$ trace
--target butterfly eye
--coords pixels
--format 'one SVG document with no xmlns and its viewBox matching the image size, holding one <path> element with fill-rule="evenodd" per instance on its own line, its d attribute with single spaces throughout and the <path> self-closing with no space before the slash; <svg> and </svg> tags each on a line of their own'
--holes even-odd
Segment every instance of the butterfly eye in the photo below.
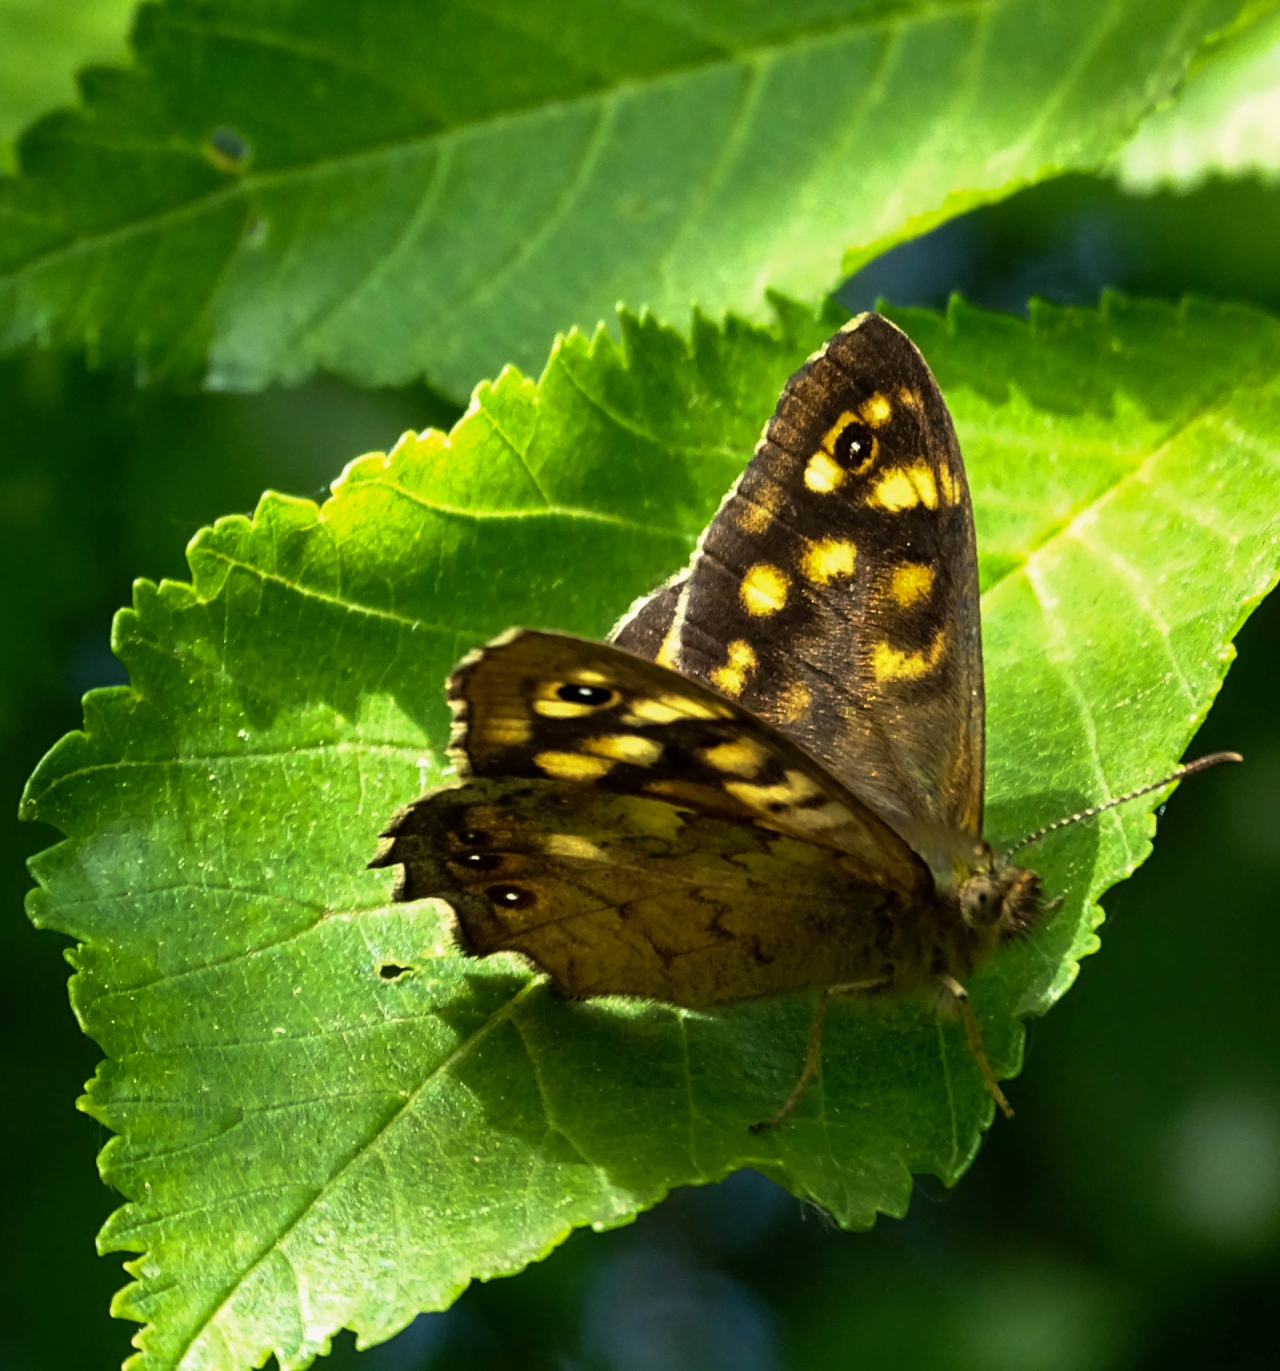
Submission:
<svg viewBox="0 0 1280 1371">
<path fill-rule="evenodd" d="M 556 692 L 558 698 L 567 703 L 599 708 L 610 703 L 616 698 L 616 692 L 605 687 L 583 684 L 567 683 L 560 686 Z"/>
<path fill-rule="evenodd" d="M 841 428 L 832 445 L 832 455 L 842 467 L 848 468 L 860 465 L 873 455 L 874 435 L 868 426 L 856 420 L 852 420 Z"/>
<path fill-rule="evenodd" d="M 460 860 L 463 865 L 473 870 L 484 871 L 494 870 L 502 864 L 502 858 L 499 854 L 480 852 L 471 852 L 462 856 Z"/>
<path fill-rule="evenodd" d="M 509 909 L 517 909 L 526 907 L 534 902 L 536 898 L 533 892 L 513 885 L 497 885 L 487 889 L 485 893 L 491 902 L 501 907 Z"/>
<path fill-rule="evenodd" d="M 960 904 L 962 917 L 970 927 L 985 927 L 994 923 L 999 916 L 1002 898 L 1002 892 L 988 875 L 980 873 L 967 880 L 960 891 Z"/>
</svg>

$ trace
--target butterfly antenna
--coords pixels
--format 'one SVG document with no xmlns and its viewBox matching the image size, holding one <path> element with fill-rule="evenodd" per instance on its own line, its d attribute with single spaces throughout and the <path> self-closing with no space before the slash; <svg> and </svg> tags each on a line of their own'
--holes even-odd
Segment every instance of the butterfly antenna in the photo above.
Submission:
<svg viewBox="0 0 1280 1371">
<path fill-rule="evenodd" d="M 1225 751 L 1209 754 L 1179 767 L 1171 774 L 1157 781 L 1143 785 L 1120 796 L 1049 823 L 1021 839 L 1009 849 L 1006 855 L 1010 857 L 1022 848 L 1037 842 L 1054 831 L 1092 818 L 1118 806 L 1174 783 L 1188 776 L 1228 762 L 1237 763 L 1243 761 L 1242 755 L 1234 752 Z"/>
</svg>

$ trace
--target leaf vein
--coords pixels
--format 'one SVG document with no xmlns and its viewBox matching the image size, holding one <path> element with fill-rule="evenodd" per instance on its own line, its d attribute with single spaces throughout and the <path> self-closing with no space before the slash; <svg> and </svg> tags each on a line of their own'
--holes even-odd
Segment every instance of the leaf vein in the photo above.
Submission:
<svg viewBox="0 0 1280 1371">
<path fill-rule="evenodd" d="M 223 1290 L 217 1303 L 198 1319 L 180 1346 L 175 1362 L 179 1364 L 206 1329 L 212 1326 L 227 1307 L 235 1294 L 270 1257 L 283 1251 L 284 1242 L 301 1226 L 307 1216 L 359 1159 L 376 1150 L 394 1127 L 432 1086 L 472 1051 L 501 1024 L 512 1018 L 518 1005 L 543 982 L 541 977 L 529 981 L 500 1008 L 489 1015 L 484 1024 L 466 1037 L 456 1048 L 431 1070 L 397 1110 L 377 1128 L 375 1132 L 348 1156 L 319 1187 L 312 1188 L 311 1194 L 258 1256 L 248 1263 Z"/>
</svg>

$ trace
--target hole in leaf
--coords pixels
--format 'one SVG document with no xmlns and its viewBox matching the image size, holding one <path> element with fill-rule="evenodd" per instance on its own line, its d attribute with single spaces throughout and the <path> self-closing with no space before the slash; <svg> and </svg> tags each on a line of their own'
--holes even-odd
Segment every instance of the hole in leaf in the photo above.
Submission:
<svg viewBox="0 0 1280 1371">
<path fill-rule="evenodd" d="M 390 982 L 398 980 L 409 974 L 415 969 L 411 966 L 402 965 L 391 962 L 380 964 L 377 972 L 383 980 Z"/>
<path fill-rule="evenodd" d="M 230 174 L 243 171 L 250 160 L 252 149 L 248 141 L 233 129 L 225 125 L 218 125 L 209 136 L 202 149 L 206 158 L 220 171 Z"/>
</svg>

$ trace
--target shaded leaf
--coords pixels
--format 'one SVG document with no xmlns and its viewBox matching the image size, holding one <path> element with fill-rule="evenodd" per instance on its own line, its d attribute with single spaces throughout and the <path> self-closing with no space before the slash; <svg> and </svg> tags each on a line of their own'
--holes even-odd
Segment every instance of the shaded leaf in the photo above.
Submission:
<svg viewBox="0 0 1280 1371">
<path fill-rule="evenodd" d="M 637 301 L 674 320 L 687 320 L 691 303 L 763 314 L 765 286 L 812 296 L 884 246 L 1030 180 L 1102 164 L 1152 105 L 1174 91 L 1203 40 L 1234 18 L 1244 0 L 1075 0 L 980 0 L 921 8 L 914 0 L 774 0 L 747 8 L 698 2 L 601 7 L 588 0 L 500 0 L 481 9 L 457 0 L 370 5 L 354 0 L 169 0 L 139 13 L 136 74 L 98 70 L 85 75 L 85 109 L 47 119 L 22 140 L 23 176 L 0 189 L 0 347 L 37 338 L 87 344 L 96 355 L 141 357 L 150 374 L 202 375 L 215 388 L 252 388 L 326 367 L 365 383 L 395 383 L 422 375 L 456 395 L 506 362 L 539 366 L 549 329 L 611 318 L 617 299 Z"/>
<path fill-rule="evenodd" d="M 439 776 L 447 723 L 440 685 L 460 653 L 514 621 L 601 635 L 631 597 L 677 566 L 747 455 L 783 379 L 835 323 L 782 304 L 775 330 L 697 322 L 692 339 L 624 315 L 621 352 L 603 333 L 558 344 L 538 384 L 505 371 L 447 437 L 432 432 L 351 464 L 325 506 L 266 495 L 253 519 L 224 519 L 191 544 L 192 585 L 141 583 L 114 636 L 134 686 L 86 697 L 86 732 L 64 738 L 31 779 L 24 812 L 60 826 L 69 839 L 37 859 L 31 917 L 80 939 L 72 997 L 83 1024 L 108 1053 L 84 1106 L 119 1134 L 103 1154 L 104 1175 L 130 1199 L 103 1231 L 102 1247 L 143 1253 L 116 1312 L 146 1322 L 140 1368 L 241 1368 L 275 1351 L 285 1369 L 305 1365 L 344 1324 L 372 1343 L 452 1298 L 470 1279 L 519 1270 L 581 1224 L 618 1224 L 668 1190 L 754 1165 L 855 1228 L 906 1209 L 914 1170 L 957 1180 L 993 1111 L 958 1027 L 915 1002 L 833 1009 L 820 1082 L 786 1128 L 758 1137 L 747 1130 L 787 1093 L 803 1051 L 810 1002 L 803 995 L 701 1013 L 613 1001 L 566 1004 L 515 962 L 457 956 L 433 906 L 391 904 L 389 875 L 364 869 L 386 817 Z M 1280 569 L 1280 329 L 1269 317 L 1237 307 L 1133 305 L 1109 299 L 1100 312 L 1036 309 L 1031 324 L 966 308 L 899 314 L 934 366 L 956 416 L 977 507 L 990 713 L 989 818 L 997 841 L 1168 770 L 1209 706 L 1230 656 L 1229 638 Z M 1029 943 L 1011 951 L 971 985 L 991 1059 L 1003 1076 L 1021 1063 L 1021 1015 L 1043 1011 L 1068 985 L 1101 917 L 1094 900 L 1149 852 L 1150 815 L 1138 804 L 1044 842 L 1035 860 L 1063 907 Z"/>
</svg>

